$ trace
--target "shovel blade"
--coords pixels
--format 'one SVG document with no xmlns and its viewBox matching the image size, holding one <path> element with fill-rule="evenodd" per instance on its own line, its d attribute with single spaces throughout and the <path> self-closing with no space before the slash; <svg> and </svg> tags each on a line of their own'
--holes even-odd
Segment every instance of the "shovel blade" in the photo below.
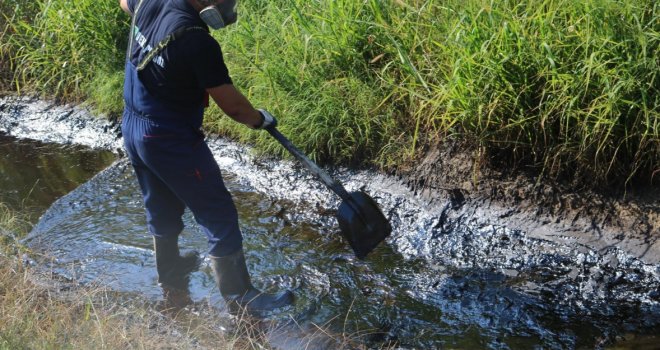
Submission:
<svg viewBox="0 0 660 350">
<path fill-rule="evenodd" d="M 359 259 L 363 259 L 381 242 L 391 233 L 391 226 L 389 222 L 385 217 L 375 201 L 365 193 L 361 191 L 350 193 L 350 197 L 343 201 L 339 207 L 337 214 L 337 219 L 343 236 L 349 243 L 355 254 Z"/>
</svg>

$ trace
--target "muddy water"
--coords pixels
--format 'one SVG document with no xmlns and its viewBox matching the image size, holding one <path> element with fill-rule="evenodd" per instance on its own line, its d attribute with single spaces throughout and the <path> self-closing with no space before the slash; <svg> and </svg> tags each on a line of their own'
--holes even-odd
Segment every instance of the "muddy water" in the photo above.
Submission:
<svg viewBox="0 0 660 350">
<path fill-rule="evenodd" d="M 319 335 L 316 325 L 326 326 L 333 336 L 344 334 L 357 343 L 378 348 L 392 343 L 403 348 L 522 349 L 539 348 L 595 348 L 615 344 L 625 348 L 656 349 L 660 332 L 660 265 L 656 262 L 644 262 L 615 246 L 598 247 L 556 237 L 551 240 L 535 238 L 520 230 L 513 230 L 488 208 L 471 208 L 457 196 L 446 202 L 425 202 L 384 175 L 331 169 L 350 191 L 362 186 L 379 201 L 394 227 L 393 235 L 365 261 L 357 261 L 339 237 L 332 211 L 338 201 L 306 173 L 290 163 L 255 160 L 244 147 L 214 139 L 211 146 L 239 208 L 248 261 L 255 284 L 262 288 L 292 288 L 298 298 L 296 307 L 271 316 L 283 328 L 282 337 L 273 336 L 272 345 L 281 348 L 336 348 L 340 345 Z M 51 205 L 25 242 L 52 255 L 42 265 L 77 281 L 108 284 L 119 291 L 135 292 L 159 302 L 164 292 L 157 286 L 151 241 L 146 231 L 141 198 L 130 168 L 123 158 Z M 78 110 L 34 101 L 20 102 L 13 101 L 0 103 L 0 129 L 15 136 L 113 149 L 120 147 L 112 124 L 97 120 Z M 206 263 L 192 278 L 189 288 L 191 301 L 224 308 Z M 204 252 L 207 243 L 188 212 L 181 244 Z M 31 167 L 21 171 L 22 157 L 7 162 L 5 173 L 17 178 L 8 183 L 22 184 Z M 60 164 L 79 165 L 74 156 L 72 161 L 56 160 L 45 168 L 54 169 Z M 71 188 L 91 175 L 92 171 L 74 181 Z M 55 145 L 53 149 L 69 152 L 69 148 Z M 61 188 L 59 181 L 45 187 Z M 48 198 L 58 198 L 67 188 Z"/>
<path fill-rule="evenodd" d="M 347 334 L 356 341 L 376 347 L 394 343 L 405 348 L 510 348 L 514 349 L 591 347 L 612 341 L 626 333 L 651 334 L 658 331 L 659 310 L 647 288 L 659 285 L 643 269 L 620 276 L 619 284 L 625 286 L 628 279 L 635 279 L 649 300 L 623 299 L 609 306 L 579 297 L 562 305 L 557 298 L 564 293 L 580 293 L 580 285 L 564 285 L 565 275 L 572 274 L 588 281 L 583 271 L 597 266 L 597 257 L 585 253 L 583 264 L 576 265 L 538 241 L 535 252 L 540 258 L 534 262 L 518 262 L 518 268 L 498 268 L 493 261 L 474 261 L 472 265 L 452 263 L 450 257 L 473 254 L 477 260 L 484 252 L 470 251 L 483 235 L 496 235 L 502 254 L 511 255 L 511 246 L 524 244 L 522 234 L 502 228 L 476 228 L 460 227 L 446 234 L 460 241 L 449 246 L 445 256 L 434 260 L 405 258 L 390 245 L 381 246 L 365 261 L 357 261 L 338 235 L 329 213 L 285 200 L 271 199 L 241 184 L 234 174 L 226 173 L 226 181 L 239 209 L 249 265 L 255 284 L 263 288 L 292 288 L 299 299 L 296 307 L 273 316 L 283 322 L 293 317 L 302 329 L 295 336 L 313 331 L 312 324 L 325 325 L 334 332 Z M 102 281 L 121 291 L 136 292 L 156 300 L 162 299 L 162 291 L 157 285 L 150 238 L 145 229 L 144 214 L 138 188 L 128 164 L 122 160 L 56 202 L 42 218 L 27 241 L 31 246 L 49 251 L 53 256 L 52 266 L 58 273 L 82 281 Z M 200 271 L 193 274 L 189 289 L 192 300 L 198 303 L 209 302 L 222 308 L 222 302 L 212 280 L 209 267 L 206 263 Z M 204 237 L 188 212 L 182 245 L 202 251 L 206 249 Z M 482 249 L 495 250 L 499 247 L 479 244 Z M 521 249 L 519 259 L 527 259 Z"/>
<path fill-rule="evenodd" d="M 84 147 L 72 145 L 63 145 L 22 140 L 0 133 L 0 201 L 15 210 L 27 213 L 30 221 L 35 222 L 42 213 L 52 204 L 54 200 L 66 194 L 112 163 L 116 156 L 107 151 L 99 150 L 94 151 Z"/>
</svg>

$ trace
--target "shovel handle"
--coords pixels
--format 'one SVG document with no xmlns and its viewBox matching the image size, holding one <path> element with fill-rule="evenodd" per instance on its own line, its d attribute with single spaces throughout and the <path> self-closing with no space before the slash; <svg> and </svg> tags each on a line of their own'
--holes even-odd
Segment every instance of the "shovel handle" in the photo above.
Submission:
<svg viewBox="0 0 660 350">
<path fill-rule="evenodd" d="M 286 149 L 306 167 L 309 171 L 315 175 L 332 191 L 344 200 L 348 199 L 350 196 L 342 184 L 332 178 L 328 173 L 323 170 L 306 156 L 303 152 L 296 147 L 282 134 L 274 127 L 270 127 L 265 129 Z"/>
</svg>

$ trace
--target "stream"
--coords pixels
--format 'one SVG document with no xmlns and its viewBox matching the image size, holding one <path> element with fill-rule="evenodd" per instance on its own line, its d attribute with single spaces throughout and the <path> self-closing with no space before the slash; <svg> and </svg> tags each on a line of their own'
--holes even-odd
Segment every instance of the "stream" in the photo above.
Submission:
<svg viewBox="0 0 660 350">
<path fill-rule="evenodd" d="M 339 201 L 299 166 L 289 161 L 253 159 L 244 146 L 213 138 L 209 142 L 238 208 L 248 264 L 255 286 L 265 289 L 291 288 L 297 296 L 296 305 L 271 316 L 282 324 L 296 323 L 296 331 L 290 333 L 292 339 L 301 339 L 318 324 L 368 347 L 491 349 L 559 349 L 616 347 L 621 348 L 655 348 L 660 342 L 660 264 L 648 264 L 615 247 L 597 251 L 585 245 L 571 245 L 530 237 L 522 230 L 511 229 L 478 215 L 452 217 L 442 216 L 453 203 L 427 203 L 411 194 L 394 180 L 378 174 L 337 169 L 327 169 L 351 190 L 362 187 L 380 203 L 395 229 L 391 237 L 364 260 L 358 260 L 341 237 L 333 213 Z M 1 201 L 17 208 L 33 207 L 35 227 L 23 243 L 50 256 L 41 262 L 61 276 L 85 283 L 102 283 L 119 292 L 136 293 L 155 301 L 163 299 L 163 290 L 157 285 L 151 236 L 146 232 L 145 215 L 140 192 L 128 161 L 118 153 L 117 137 L 107 137 L 114 126 L 98 121 L 49 129 L 63 131 L 43 133 L 25 123 L 5 123 L 0 141 L 4 156 L 0 184 Z M 191 301 L 224 307 L 206 258 L 200 270 L 192 274 L 189 289 Z M 188 211 L 184 216 L 186 227 L 179 243 L 184 247 L 206 252 L 205 237 Z M 276 348 L 304 347 L 299 343 L 281 339 L 272 341 Z M 304 343 L 307 348 L 334 348 L 331 342 Z M 55 118 L 48 123 L 56 123 L 64 108 L 40 112 Z M 67 130 L 84 130 L 83 141 L 72 140 Z M 37 114 L 20 108 L 0 116 L 6 120 L 11 113 Z M 67 119 L 87 120 L 83 112 L 74 112 L 81 116 Z"/>
</svg>

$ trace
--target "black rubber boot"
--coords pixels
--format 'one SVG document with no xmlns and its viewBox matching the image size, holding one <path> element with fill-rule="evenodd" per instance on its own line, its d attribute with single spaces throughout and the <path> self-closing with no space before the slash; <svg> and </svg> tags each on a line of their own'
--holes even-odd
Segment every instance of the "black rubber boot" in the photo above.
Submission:
<svg viewBox="0 0 660 350">
<path fill-rule="evenodd" d="M 294 296 L 292 292 L 287 290 L 283 292 L 275 294 L 267 294 L 263 293 L 254 287 L 251 283 L 250 276 L 246 266 L 243 250 L 239 249 L 238 251 L 228 256 L 219 258 L 211 257 L 212 267 L 221 293 L 228 305 L 230 313 L 237 314 L 244 310 L 253 316 L 260 316 L 264 313 L 275 309 L 293 304 L 294 300 Z"/>
<path fill-rule="evenodd" d="M 194 251 L 189 252 L 181 256 L 179 251 L 178 242 L 178 237 L 168 238 L 160 238 L 154 236 L 154 247 L 156 259 L 156 264 L 158 275 L 158 282 L 164 285 L 177 288 L 186 288 L 188 283 L 188 275 L 199 268 L 200 262 L 199 254 Z"/>
</svg>

